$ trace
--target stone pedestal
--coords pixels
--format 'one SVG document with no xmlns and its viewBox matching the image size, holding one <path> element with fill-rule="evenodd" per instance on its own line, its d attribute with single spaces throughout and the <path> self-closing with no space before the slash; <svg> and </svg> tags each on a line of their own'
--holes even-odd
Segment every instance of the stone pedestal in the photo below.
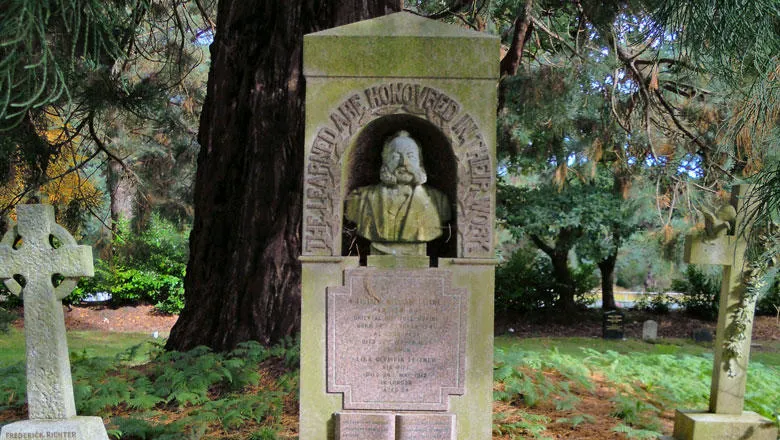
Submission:
<svg viewBox="0 0 780 440">
<path fill-rule="evenodd" d="M 68 419 L 56 420 L 28 420 L 12 423 L 3 427 L 0 431 L 0 440 L 35 440 L 39 439 L 54 440 L 108 440 L 108 436 L 101 417 L 89 417 L 77 416 Z"/>
<path fill-rule="evenodd" d="M 740 415 L 718 414 L 703 412 L 683 411 L 677 410 L 675 416 L 674 439 L 679 440 L 735 440 L 739 439 L 762 440 L 777 440 L 778 430 L 771 421 L 753 412 L 745 411 Z"/>
</svg>

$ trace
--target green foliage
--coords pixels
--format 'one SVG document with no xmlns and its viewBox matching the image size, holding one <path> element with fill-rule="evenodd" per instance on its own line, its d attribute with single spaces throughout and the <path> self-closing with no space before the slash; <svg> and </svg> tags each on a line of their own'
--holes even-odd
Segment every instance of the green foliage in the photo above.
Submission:
<svg viewBox="0 0 780 440">
<path fill-rule="evenodd" d="M 515 251 L 508 260 L 498 266 L 496 270 L 495 305 L 496 313 L 501 314 L 513 315 L 552 309 L 558 302 L 558 295 L 550 258 L 536 249 L 530 248 L 520 248 Z M 586 306 L 589 300 L 583 295 L 595 287 L 598 283 L 593 264 L 581 263 L 571 268 L 572 282 L 576 294 L 575 300 L 579 305 Z"/>
<path fill-rule="evenodd" d="M 680 305 L 685 311 L 691 315 L 702 319 L 711 320 L 717 319 L 718 311 L 720 288 L 721 290 L 721 277 L 719 273 L 715 272 L 705 272 L 694 265 L 689 265 L 685 273 L 685 279 L 680 279 L 672 281 L 672 289 L 683 294 L 680 300 Z"/>
<path fill-rule="evenodd" d="M 12 311 L 6 309 L 0 306 L 0 334 L 8 333 L 10 326 L 18 317 L 18 315 Z"/>
<path fill-rule="evenodd" d="M 594 266 L 616 255 L 622 244 L 644 221 L 641 206 L 642 196 L 627 200 L 615 191 L 615 176 L 604 167 L 594 165 L 593 174 L 589 176 L 574 173 L 557 184 L 512 179 L 518 183 L 499 185 L 497 215 L 516 239 L 524 239 L 532 243 L 550 257 L 554 268 L 548 275 L 554 282 L 552 288 L 562 301 L 566 301 L 572 295 L 582 294 L 597 284 L 589 285 L 588 265 Z"/>
<path fill-rule="evenodd" d="M 551 420 L 547 417 L 520 411 L 513 414 L 512 421 L 507 420 L 508 418 L 506 414 L 500 414 L 494 417 L 493 433 L 500 436 L 507 435 L 512 439 L 521 439 L 528 435 L 535 439 L 546 440 L 551 438 L 543 435 L 547 425 Z"/>
<path fill-rule="evenodd" d="M 621 419 L 626 423 L 630 425 L 637 425 L 641 423 L 643 419 L 648 417 L 648 412 L 652 413 L 649 417 L 654 417 L 661 413 L 659 409 L 643 401 L 631 396 L 624 394 L 618 394 L 610 400 L 614 403 L 614 408 L 611 414 L 612 415 Z"/>
<path fill-rule="evenodd" d="M 651 312 L 657 314 L 665 314 L 669 312 L 674 304 L 676 304 L 676 299 L 669 295 L 664 293 L 660 293 L 658 294 L 649 294 L 643 295 L 634 303 L 634 309 L 638 310 Z"/>
<path fill-rule="evenodd" d="M 152 304 L 162 313 L 175 314 L 181 311 L 184 305 L 184 294 L 183 283 L 188 255 L 188 229 L 181 230 L 171 222 L 155 214 L 151 219 L 147 229 L 138 234 L 132 234 L 126 222 L 121 225 L 114 251 L 114 258 L 110 261 L 97 260 L 95 267 L 95 276 L 91 278 L 82 278 L 69 298 L 70 302 L 79 300 L 89 293 L 108 292 L 112 295 L 112 305 L 118 305 L 145 303 Z"/>
<path fill-rule="evenodd" d="M 555 297 L 554 284 L 551 274 L 552 270 L 550 260 L 534 249 L 521 249 L 514 252 L 508 260 L 498 266 L 496 270 L 495 301 L 495 309 L 498 314 L 508 314 L 522 313 L 549 308 L 553 306 Z"/>
<path fill-rule="evenodd" d="M 251 434 L 248 440 L 277 440 L 278 438 L 276 432 L 271 428 L 265 427 Z"/>
<path fill-rule="evenodd" d="M 14 407 L 18 407 L 24 404 L 26 396 L 26 371 L 24 363 L 18 363 L 4 368 L 0 368 L 0 375 L 3 379 L 0 385 L 0 410 L 3 410 Z"/>
<path fill-rule="evenodd" d="M 622 424 L 620 424 L 612 429 L 612 431 L 625 434 L 627 438 L 632 439 L 656 439 L 661 437 L 662 433 L 655 430 L 638 429 Z"/>
<path fill-rule="evenodd" d="M 682 259 L 684 233 L 675 234 L 669 241 L 663 234 L 656 231 L 641 230 L 634 234 L 625 242 L 619 254 L 615 269 L 615 284 L 624 288 L 637 291 L 660 292 L 669 290 L 673 279 L 682 277 L 678 267 Z M 677 220 L 672 222 L 673 230 L 684 230 L 689 227 L 681 221 Z"/>
<path fill-rule="evenodd" d="M 765 295 L 758 299 L 756 307 L 756 313 L 763 315 L 777 315 L 780 311 L 780 278 L 776 274 L 774 282 L 768 290 Z M 773 272 L 777 273 L 777 269 Z"/>
<path fill-rule="evenodd" d="M 570 417 L 560 418 L 556 420 L 556 423 L 566 424 L 572 426 L 570 427 L 575 428 L 579 425 L 585 423 L 592 423 L 596 420 L 593 416 L 586 414 L 577 414 Z"/>
<path fill-rule="evenodd" d="M 133 410 L 133 415 L 112 418 L 112 437 L 126 439 L 172 440 L 186 438 L 201 439 L 209 428 L 217 425 L 227 433 L 251 422 L 258 425 L 257 438 L 273 439 L 280 423 L 284 396 L 297 390 L 297 372 L 294 370 L 284 375 L 269 389 L 246 392 L 248 388 L 260 387 L 259 364 L 268 361 L 287 363 L 297 359 L 299 348 L 296 341 L 287 341 L 283 344 L 268 349 L 256 342 L 244 342 L 235 350 L 227 354 L 215 353 L 202 346 L 186 353 L 174 352 L 162 353 L 141 368 L 127 368 L 122 359 L 133 359 L 138 348 L 134 348 L 116 358 L 91 357 L 78 353 L 71 354 L 74 389 L 78 413 L 88 415 L 101 415 L 118 409 L 122 412 Z M 0 409 L 23 406 L 25 399 L 25 370 L 22 362 L 0 370 L 3 380 L 0 390 Z M 163 406 L 169 410 L 173 408 L 189 408 L 185 416 L 174 421 L 166 420 L 164 412 L 155 411 Z"/>
<path fill-rule="evenodd" d="M 594 376 L 599 377 L 599 387 L 614 388 L 617 392 L 613 400 L 613 414 L 622 419 L 621 425 L 630 428 L 632 432 L 624 431 L 627 435 L 647 435 L 641 431 L 660 431 L 660 408 L 704 407 L 708 403 L 712 365 L 711 354 L 695 356 L 688 354 L 688 350 L 675 346 L 653 346 L 652 351 L 623 353 L 610 350 L 581 349 L 576 354 L 562 354 L 558 350 L 507 348 L 497 348 L 495 352 L 494 380 L 497 386 L 494 398 L 516 405 L 530 407 L 524 400 L 529 393 L 537 398 L 546 395 L 548 400 L 556 400 L 556 407 L 564 407 L 575 414 L 566 418 L 574 425 L 576 415 L 582 414 L 587 421 L 587 407 L 580 407 L 577 397 L 583 394 L 597 395 Z M 773 420 L 780 409 L 780 397 L 775 393 L 766 393 L 766 389 L 778 389 L 780 378 L 772 367 L 755 361 L 750 363 L 746 397 L 746 409 L 757 412 Z M 550 377 L 565 378 L 551 382 Z M 533 372 L 545 372 L 542 377 Z"/>
</svg>

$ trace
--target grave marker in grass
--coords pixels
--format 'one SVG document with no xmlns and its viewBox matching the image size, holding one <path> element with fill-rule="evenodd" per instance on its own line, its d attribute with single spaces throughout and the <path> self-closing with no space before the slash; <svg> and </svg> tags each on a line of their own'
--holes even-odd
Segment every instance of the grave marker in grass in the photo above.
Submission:
<svg viewBox="0 0 780 440">
<path fill-rule="evenodd" d="M 27 401 L 30 420 L 21 421 L 4 426 L 0 432 L 0 440 L 20 438 L 38 438 L 99 440 L 108 438 L 101 418 L 76 416 L 62 305 L 61 300 L 75 288 L 78 277 L 94 275 L 91 247 L 79 246 L 68 232 L 55 222 L 53 206 L 47 205 L 18 205 L 17 210 L 18 224 L 6 233 L 0 244 L 0 277 L 14 294 L 21 294 L 24 302 L 27 385 Z M 23 287 L 16 279 L 23 280 Z"/>
<path fill-rule="evenodd" d="M 716 216 L 710 215 L 706 220 L 706 230 L 701 233 L 687 236 L 685 246 L 685 261 L 694 264 L 711 264 L 723 266 L 723 278 L 720 296 L 719 313 L 714 350 L 714 360 L 709 409 L 707 413 L 678 411 L 675 418 L 674 437 L 680 440 L 733 439 L 776 440 L 777 430 L 771 422 L 755 413 L 743 411 L 749 353 L 755 304 L 741 304 L 745 289 L 745 267 L 744 257 L 747 244 L 743 233 L 749 229 L 746 220 L 750 218 L 751 207 L 747 205 L 749 185 L 737 185 L 732 192 L 731 203 L 721 208 Z M 746 327 L 736 347 L 726 347 L 727 336 L 734 332 L 735 311 L 743 307 L 748 308 Z"/>
</svg>

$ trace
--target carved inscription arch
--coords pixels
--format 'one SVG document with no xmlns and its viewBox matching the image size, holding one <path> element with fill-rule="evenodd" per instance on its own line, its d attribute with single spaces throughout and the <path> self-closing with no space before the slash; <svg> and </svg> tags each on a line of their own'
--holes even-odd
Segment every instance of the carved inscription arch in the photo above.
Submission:
<svg viewBox="0 0 780 440">
<path fill-rule="evenodd" d="M 489 148 L 475 120 L 458 101 L 439 89 L 414 82 L 391 82 L 378 84 L 351 94 L 329 113 L 328 121 L 319 126 L 306 161 L 304 176 L 303 255 L 341 256 L 341 233 L 344 197 L 341 179 L 345 153 L 356 135 L 371 122 L 388 115 L 405 114 L 421 118 L 434 125 L 449 141 L 457 162 L 457 214 L 458 258 L 488 258 L 493 256 L 493 225 L 491 212 L 494 208 L 494 169 Z"/>
</svg>

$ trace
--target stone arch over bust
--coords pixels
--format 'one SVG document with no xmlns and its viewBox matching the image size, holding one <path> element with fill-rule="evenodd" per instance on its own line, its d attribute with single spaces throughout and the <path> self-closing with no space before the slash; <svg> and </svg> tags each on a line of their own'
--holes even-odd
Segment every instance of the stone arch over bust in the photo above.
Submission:
<svg viewBox="0 0 780 440">
<path fill-rule="evenodd" d="M 412 135 L 444 140 L 434 142 L 440 146 L 430 150 L 423 144 L 426 169 L 440 158 L 449 166 L 435 178 L 447 178 L 450 182 L 441 190 L 450 195 L 452 185 L 456 186 L 453 201 L 456 222 L 453 231 L 457 238 L 448 242 L 455 248 L 443 250 L 439 255 L 461 258 L 493 258 L 493 227 L 490 214 L 495 207 L 492 154 L 476 121 L 459 102 L 440 89 L 410 81 L 380 83 L 346 95 L 337 107 L 331 109 L 326 120 L 318 126 L 308 147 L 304 177 L 303 255 L 342 256 L 343 198 L 355 181 L 370 178 L 362 173 L 351 173 L 350 158 L 354 155 L 361 156 L 360 135 L 369 136 L 372 131 L 378 135 L 386 129 L 389 135 L 394 128 L 410 130 L 400 125 L 410 122 Z M 419 139 L 421 144 L 426 143 L 426 139 Z"/>
<path fill-rule="evenodd" d="M 359 187 L 380 183 L 379 171 L 382 163 L 381 152 L 386 141 L 401 130 L 407 131 L 420 147 L 423 165 L 427 175 L 427 185 L 437 189 L 448 196 L 454 217 L 445 226 L 444 235 L 428 244 L 428 254 L 432 257 L 457 257 L 457 211 L 455 202 L 457 198 L 457 160 L 451 144 L 451 139 L 429 120 L 407 113 L 397 113 L 379 117 L 360 129 L 354 136 L 342 159 L 344 181 L 343 190 L 341 194 L 342 200 L 353 190 Z M 344 219 L 342 234 L 342 255 L 365 256 L 368 251 L 368 241 L 355 235 L 353 225 Z"/>
</svg>

